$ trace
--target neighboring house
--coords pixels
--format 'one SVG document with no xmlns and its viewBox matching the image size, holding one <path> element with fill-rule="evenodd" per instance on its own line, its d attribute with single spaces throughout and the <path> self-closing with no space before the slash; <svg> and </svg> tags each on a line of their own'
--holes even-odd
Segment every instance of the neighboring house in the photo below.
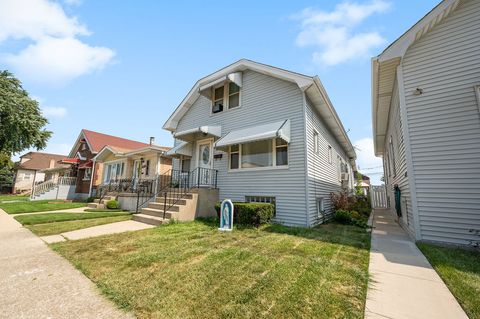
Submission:
<svg viewBox="0 0 480 319">
<path fill-rule="evenodd" d="M 358 172 L 354 172 L 355 180 L 354 185 L 355 183 L 355 187 L 360 187 L 361 191 L 361 192 L 364 196 L 368 196 L 370 191 L 371 184 L 370 179 L 369 177 L 357 171 Z"/>
<path fill-rule="evenodd" d="M 28 152 L 20 157 L 20 160 L 15 171 L 14 193 L 31 192 L 35 184 L 48 180 L 54 179 L 61 175 L 64 170 L 69 168 L 68 167 L 57 162 L 65 157 L 64 155 L 52 154 L 37 152 Z"/>
<path fill-rule="evenodd" d="M 480 1 L 444 0 L 372 61 L 372 102 L 375 154 L 383 158 L 386 183 L 390 206 L 396 210 L 401 224 L 417 240 L 464 245 L 477 238 L 469 230 L 480 229 L 480 31 Z"/>
<path fill-rule="evenodd" d="M 318 77 L 307 76 L 247 60 L 240 60 L 198 81 L 164 125 L 164 129 L 172 132 L 175 139 L 175 147 L 166 154 L 175 157 L 174 168 L 189 174 L 196 185 L 219 188 L 219 200 L 227 199 L 243 202 L 270 202 L 275 204 L 276 210 L 275 220 L 288 225 L 311 226 L 323 222 L 330 212 L 330 193 L 344 189 L 352 191 L 354 185 L 353 177 L 356 155 L 348 136 Z"/>
</svg>

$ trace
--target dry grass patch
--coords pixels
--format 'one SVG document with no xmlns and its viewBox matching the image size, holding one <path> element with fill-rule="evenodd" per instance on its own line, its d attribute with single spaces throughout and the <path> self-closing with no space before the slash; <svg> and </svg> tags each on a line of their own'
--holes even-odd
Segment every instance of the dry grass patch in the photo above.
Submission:
<svg viewBox="0 0 480 319">
<path fill-rule="evenodd" d="M 104 293 L 121 307 L 132 311 L 140 318 L 363 318 L 365 298 L 367 288 L 370 235 L 360 228 L 333 224 L 321 226 L 314 229 L 292 228 L 274 225 L 258 229 L 237 229 L 230 233 L 218 232 L 216 223 L 198 221 L 164 226 L 146 230 L 54 244 L 53 248 L 68 259 L 96 283 Z"/>
</svg>

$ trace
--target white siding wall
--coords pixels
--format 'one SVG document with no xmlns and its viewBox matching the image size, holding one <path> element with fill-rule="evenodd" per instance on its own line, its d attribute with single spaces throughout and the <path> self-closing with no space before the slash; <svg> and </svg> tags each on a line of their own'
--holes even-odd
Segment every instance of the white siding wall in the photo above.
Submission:
<svg viewBox="0 0 480 319">
<path fill-rule="evenodd" d="M 310 225 L 321 223 L 323 220 L 317 215 L 317 198 L 324 198 L 324 208 L 327 214 L 331 213 L 330 193 L 341 191 L 341 183 L 338 174 L 338 166 L 337 155 L 341 156 L 344 161 L 349 164 L 349 172 L 352 172 L 347 156 L 328 130 L 326 126 L 310 102 L 307 99 L 307 104 L 305 109 L 306 115 L 307 143 L 308 177 L 308 206 Z M 314 131 L 318 131 L 318 153 L 315 152 L 314 139 Z M 332 148 L 332 163 L 330 164 L 328 160 L 328 148 L 329 144 Z"/>
<path fill-rule="evenodd" d="M 241 108 L 226 111 L 216 114 L 211 114 L 211 101 L 202 96 L 194 103 L 178 124 L 177 131 L 181 131 L 204 125 L 222 125 L 222 136 L 232 130 L 242 129 L 247 127 L 289 119 L 291 123 L 291 142 L 289 148 L 289 169 L 277 169 L 257 171 L 248 171 L 228 172 L 228 153 L 223 153 L 223 158 L 214 160 L 214 168 L 219 170 L 218 181 L 218 186 L 220 190 L 220 199 L 230 198 L 235 201 L 244 201 L 246 195 L 275 196 L 277 205 L 277 221 L 291 225 L 307 225 L 306 206 L 305 157 L 304 153 L 305 149 L 304 141 L 305 131 L 303 108 L 303 94 L 295 84 L 251 71 L 245 71 L 243 75 L 242 102 Z M 196 164 L 196 146 L 192 159 L 192 169 Z"/>
<path fill-rule="evenodd" d="M 405 96 L 417 197 L 421 236 L 425 240 L 465 244 L 473 238 L 467 231 L 472 228 L 480 229 L 480 124 L 479 107 L 474 92 L 474 86 L 480 84 L 480 1 L 462 1 L 458 9 L 408 50 L 403 61 Z M 411 94 L 418 86 L 425 92 L 421 95 Z"/>
<path fill-rule="evenodd" d="M 398 89 L 395 84 L 394 93 L 392 97 L 388 122 L 388 128 L 386 134 L 384 149 L 385 149 L 385 155 L 383 158 L 385 170 L 384 171 L 388 198 L 391 209 L 395 211 L 394 185 L 397 184 L 401 190 L 402 216 L 400 221 L 413 238 L 414 234 L 414 223 L 407 169 L 405 147 L 403 132 L 402 120 L 400 111 Z M 387 158 L 391 161 L 395 160 L 396 174 L 393 173 L 393 168 L 391 164 L 391 175 L 388 171 Z M 389 142 L 391 137 L 394 151 L 394 157 L 390 152 Z"/>
</svg>

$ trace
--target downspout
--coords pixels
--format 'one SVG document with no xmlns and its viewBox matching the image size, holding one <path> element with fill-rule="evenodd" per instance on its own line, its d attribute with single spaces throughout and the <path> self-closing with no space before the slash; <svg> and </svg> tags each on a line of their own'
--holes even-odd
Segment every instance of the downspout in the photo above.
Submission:
<svg viewBox="0 0 480 319">
<path fill-rule="evenodd" d="M 32 184 L 32 189 L 31 196 L 30 196 L 33 200 L 35 188 L 36 175 L 37 171 L 35 169 L 34 174 L 34 176 Z"/>
<path fill-rule="evenodd" d="M 95 173 L 96 161 L 94 157 L 92 163 L 93 163 L 92 168 L 91 178 L 90 182 L 89 191 L 89 195 L 87 196 L 91 197 L 92 196 L 92 192 L 93 182 L 95 178 Z"/>
</svg>

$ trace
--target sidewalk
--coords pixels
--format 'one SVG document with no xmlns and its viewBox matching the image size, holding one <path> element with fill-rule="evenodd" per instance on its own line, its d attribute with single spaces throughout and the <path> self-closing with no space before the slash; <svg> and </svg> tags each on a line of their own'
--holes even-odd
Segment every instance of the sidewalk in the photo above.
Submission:
<svg viewBox="0 0 480 319">
<path fill-rule="evenodd" d="M 98 318 L 132 318 L 134 317 L 119 310 L 109 301 L 100 294 L 92 282 L 75 268 L 67 261 L 49 249 L 42 240 L 23 227 L 0 208 L 0 318 L 73 318 L 77 319 Z"/>
<path fill-rule="evenodd" d="M 376 209 L 374 214 L 369 271 L 370 276 L 367 295 L 365 315 L 366 319 L 381 318 L 398 319 L 403 318 L 434 319 L 468 319 L 465 313 L 444 283 L 403 229 L 396 223 L 395 216 L 387 209 Z"/>
<path fill-rule="evenodd" d="M 105 235 L 112 234 L 120 233 L 130 231 L 134 231 L 146 229 L 150 228 L 154 228 L 155 226 L 146 224 L 136 221 L 130 220 L 126 220 L 128 221 L 123 221 L 90 227 L 72 231 L 67 232 L 56 235 L 44 236 L 40 238 L 49 244 L 69 240 L 75 240 Z"/>
</svg>

